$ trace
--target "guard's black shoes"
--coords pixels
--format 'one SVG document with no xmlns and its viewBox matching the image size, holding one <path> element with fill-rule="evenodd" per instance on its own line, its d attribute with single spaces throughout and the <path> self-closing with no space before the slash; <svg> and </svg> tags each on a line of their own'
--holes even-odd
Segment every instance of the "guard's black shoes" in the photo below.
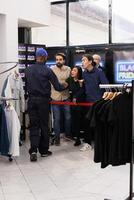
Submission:
<svg viewBox="0 0 134 200">
<path fill-rule="evenodd" d="M 51 151 L 47 151 L 43 153 L 42 152 L 41 157 L 47 157 L 53 154 L 52 153 Z"/>
<path fill-rule="evenodd" d="M 78 146 L 81 145 L 81 141 L 80 140 L 76 140 L 76 143 L 75 141 L 74 146 Z"/>
<path fill-rule="evenodd" d="M 21 145 L 22 147 L 23 143 L 20 139 L 19 144 L 20 147 Z"/>
<path fill-rule="evenodd" d="M 36 162 L 37 160 L 37 153 L 34 152 L 30 154 L 30 161 L 32 162 Z"/>
</svg>

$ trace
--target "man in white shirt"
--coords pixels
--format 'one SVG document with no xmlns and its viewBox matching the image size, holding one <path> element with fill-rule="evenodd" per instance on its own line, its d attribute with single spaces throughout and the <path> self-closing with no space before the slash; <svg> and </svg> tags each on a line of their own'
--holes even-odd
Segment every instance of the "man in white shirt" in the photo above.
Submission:
<svg viewBox="0 0 134 200">
<path fill-rule="evenodd" d="M 64 121 L 64 125 L 65 135 L 66 137 L 70 137 L 71 135 L 71 121 L 70 106 L 68 105 L 52 105 L 53 116 L 54 120 L 54 124 L 53 124 L 55 136 L 55 145 L 60 145 L 60 141 L 61 123 L 61 111 L 63 111 Z M 56 65 L 51 67 L 52 71 L 54 72 L 57 77 L 59 82 L 62 84 L 64 84 L 66 80 L 70 75 L 70 71 L 71 71 L 70 67 L 69 67 L 64 64 L 65 62 L 65 55 L 62 53 L 57 53 L 55 56 L 56 61 Z M 53 86 L 52 85 L 51 94 L 52 101 L 60 101 L 65 102 L 69 101 L 69 97 L 70 97 L 68 88 L 65 90 L 60 92 L 55 90 Z"/>
</svg>

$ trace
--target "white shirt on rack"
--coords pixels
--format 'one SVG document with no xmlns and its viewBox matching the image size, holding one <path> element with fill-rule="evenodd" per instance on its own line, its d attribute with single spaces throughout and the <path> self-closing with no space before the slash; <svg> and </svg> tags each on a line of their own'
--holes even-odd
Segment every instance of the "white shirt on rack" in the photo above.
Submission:
<svg viewBox="0 0 134 200">
<path fill-rule="evenodd" d="M 15 74 L 15 72 L 11 74 L 10 74 L 8 78 L 11 90 L 11 94 L 13 98 L 14 98 L 18 100 L 12 102 L 13 105 L 19 117 L 20 117 L 20 112 L 24 112 L 25 110 L 25 103 L 24 94 L 23 83 L 21 78 L 19 74 Z"/>
<path fill-rule="evenodd" d="M 20 130 L 21 128 L 19 119 L 17 114 L 13 106 L 12 105 L 10 106 L 5 108 L 5 113 L 7 125 L 7 128 L 9 140 L 9 154 L 13 156 L 19 156 L 19 142 Z"/>
<path fill-rule="evenodd" d="M 9 140 L 9 154 L 13 156 L 19 156 L 19 142 L 20 130 L 21 128 L 19 119 L 12 102 L 13 102 L 12 99 L 11 101 L 7 101 L 7 107 L 5 107 L 5 113 L 7 125 L 7 128 Z M 10 83 L 9 79 L 8 78 L 7 83 L 4 93 L 5 93 L 5 97 L 10 98 L 12 97 L 12 95 Z"/>
</svg>

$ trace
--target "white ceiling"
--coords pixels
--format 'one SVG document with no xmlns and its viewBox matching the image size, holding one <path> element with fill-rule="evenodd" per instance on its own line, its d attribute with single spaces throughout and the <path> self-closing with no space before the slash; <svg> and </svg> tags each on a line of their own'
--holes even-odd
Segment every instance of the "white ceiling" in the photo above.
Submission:
<svg viewBox="0 0 134 200">
<path fill-rule="evenodd" d="M 30 27 L 28 28 L 33 27 L 43 27 L 44 25 L 39 23 L 35 23 L 31 21 L 24 20 L 20 19 L 18 19 L 18 27 Z"/>
</svg>

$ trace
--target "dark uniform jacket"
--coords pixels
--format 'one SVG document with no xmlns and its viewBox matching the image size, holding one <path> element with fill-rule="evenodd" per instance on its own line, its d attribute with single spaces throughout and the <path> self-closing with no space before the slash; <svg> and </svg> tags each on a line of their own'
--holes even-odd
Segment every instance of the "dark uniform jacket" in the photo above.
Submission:
<svg viewBox="0 0 134 200">
<path fill-rule="evenodd" d="M 27 68 L 25 73 L 26 79 L 26 90 L 28 94 L 29 97 L 41 97 L 50 98 L 51 88 L 51 84 L 53 85 L 56 90 L 60 91 L 64 90 L 64 87 L 59 83 L 57 78 L 55 74 L 54 74 L 52 70 L 42 63 L 37 63 L 33 65 L 32 66 Z"/>
</svg>

